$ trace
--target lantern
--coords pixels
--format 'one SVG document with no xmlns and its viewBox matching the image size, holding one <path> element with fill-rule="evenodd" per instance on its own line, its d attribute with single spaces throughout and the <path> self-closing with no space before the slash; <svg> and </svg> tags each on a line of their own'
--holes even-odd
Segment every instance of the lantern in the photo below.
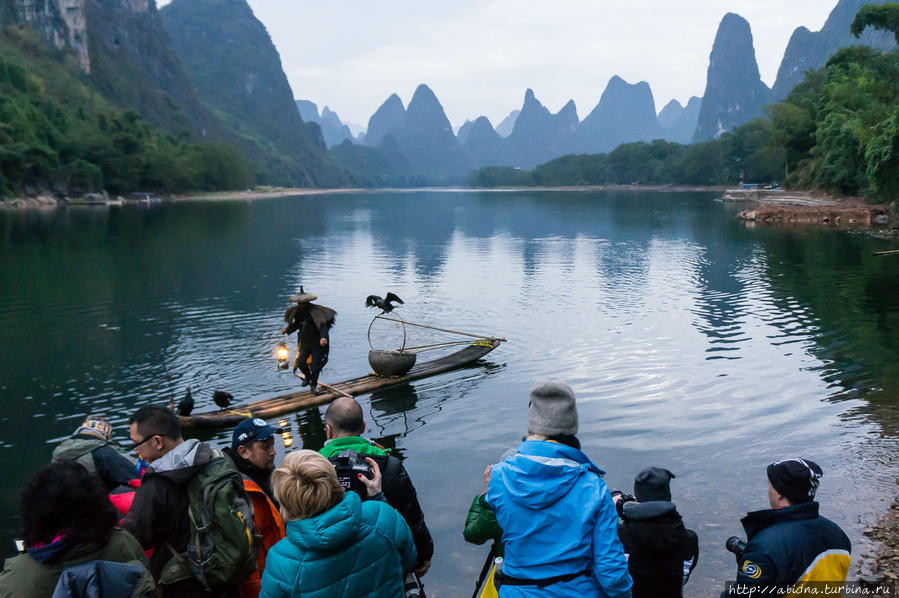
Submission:
<svg viewBox="0 0 899 598">
<path fill-rule="evenodd" d="M 278 369 L 283 370 L 288 368 L 289 351 L 285 343 L 282 341 L 278 346 L 276 353 L 277 358 L 278 362 Z"/>
</svg>

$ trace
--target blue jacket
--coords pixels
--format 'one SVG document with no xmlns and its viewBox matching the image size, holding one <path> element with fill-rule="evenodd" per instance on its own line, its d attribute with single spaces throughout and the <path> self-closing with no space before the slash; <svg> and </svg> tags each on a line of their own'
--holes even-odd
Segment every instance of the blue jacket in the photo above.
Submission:
<svg viewBox="0 0 899 598">
<path fill-rule="evenodd" d="M 604 473 L 579 450 L 552 441 L 525 441 L 518 448 L 517 452 L 492 468 L 486 498 L 502 529 L 505 551 L 503 574 L 522 579 L 543 579 L 588 571 L 569 581 L 553 583 L 541 590 L 534 586 L 503 585 L 500 590 L 501 597 L 547 596 L 629 598 L 632 582 L 617 531 L 618 516 L 607 486 L 601 478 Z"/>
<path fill-rule="evenodd" d="M 355 492 L 347 492 L 343 500 L 332 508 L 312 518 L 287 521 L 287 537 L 274 545 L 267 556 L 260 597 L 265 598 L 288 597 L 319 598 L 345 597 L 404 598 L 403 573 L 411 569 L 416 559 L 416 551 L 408 524 L 391 506 L 379 501 L 367 501 L 363 503 Z"/>
<path fill-rule="evenodd" d="M 752 512 L 741 520 L 747 534 L 748 544 L 738 564 L 737 583 L 751 585 L 768 585 L 776 582 L 794 584 L 798 582 L 845 581 L 849 569 L 851 545 L 847 536 L 836 524 L 818 515 L 819 503 L 809 502 L 779 509 L 771 509 Z"/>
</svg>

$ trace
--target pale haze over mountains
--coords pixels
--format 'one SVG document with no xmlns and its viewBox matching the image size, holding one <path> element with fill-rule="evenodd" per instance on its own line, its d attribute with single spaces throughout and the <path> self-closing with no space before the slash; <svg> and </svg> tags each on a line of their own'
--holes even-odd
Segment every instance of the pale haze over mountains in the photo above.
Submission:
<svg viewBox="0 0 899 598">
<path fill-rule="evenodd" d="M 762 80 L 772 86 L 792 32 L 800 26 L 819 31 L 835 3 L 818 0 L 685 0 L 680 2 L 559 0 L 551 3 L 528 0 L 460 0 L 448 5 L 402 0 L 386 3 L 293 3 L 280 0 L 250 0 L 251 8 L 273 38 L 295 96 L 328 106 L 345 121 L 365 123 L 390 94 L 399 93 L 406 104 L 419 83 L 426 82 L 440 100 L 455 128 L 484 114 L 496 126 L 514 109 L 519 109 L 524 91 L 530 87 L 552 113 L 558 112 L 571 98 L 584 111 L 596 105 L 610 78 L 616 74 L 628 82 L 649 82 L 659 110 L 673 98 L 685 105 L 692 96 L 703 95 L 710 50 L 723 15 L 731 11 L 750 21 Z"/>
</svg>

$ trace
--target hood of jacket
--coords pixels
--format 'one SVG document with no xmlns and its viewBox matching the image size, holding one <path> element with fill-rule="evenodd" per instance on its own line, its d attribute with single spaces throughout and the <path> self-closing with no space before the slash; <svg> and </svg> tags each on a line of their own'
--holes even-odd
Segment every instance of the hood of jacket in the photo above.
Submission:
<svg viewBox="0 0 899 598">
<path fill-rule="evenodd" d="M 335 552 L 350 543 L 360 530 L 362 523 L 362 505 L 361 500 L 356 492 L 347 492 L 343 500 L 331 508 L 316 516 L 306 519 L 292 520 L 287 523 L 287 537 L 291 543 L 314 551 L 327 552 Z"/>
<path fill-rule="evenodd" d="M 664 554 L 677 549 L 683 545 L 687 538 L 687 534 L 681 516 L 677 513 L 675 505 L 668 501 L 650 501 L 642 503 L 630 502 L 625 504 L 623 508 L 623 525 L 631 540 L 638 546 L 649 553 Z"/>
<path fill-rule="evenodd" d="M 203 466 L 213 458 L 212 448 L 196 439 L 189 439 L 177 446 L 160 458 L 152 462 L 145 472 L 145 476 L 159 475 L 167 478 L 176 483 L 184 483 L 196 475 Z"/>
<path fill-rule="evenodd" d="M 540 509 L 552 505 L 567 493 L 584 473 L 591 472 L 601 476 L 606 475 L 581 451 L 560 443 L 549 441 L 526 440 L 520 444 L 516 453 L 505 460 L 501 469 L 502 478 L 506 491 L 514 502 L 526 507 Z"/>
</svg>

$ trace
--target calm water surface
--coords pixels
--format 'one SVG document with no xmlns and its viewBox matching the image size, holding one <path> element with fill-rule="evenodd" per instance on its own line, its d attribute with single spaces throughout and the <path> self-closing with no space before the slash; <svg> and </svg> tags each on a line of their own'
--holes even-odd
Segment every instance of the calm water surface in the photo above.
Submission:
<svg viewBox="0 0 899 598">
<path fill-rule="evenodd" d="M 888 243 L 845 233 L 748 228 L 734 219 L 736 208 L 714 202 L 710 194 L 421 192 L 352 194 L 227 203 L 181 203 L 145 209 L 127 207 L 0 214 L 0 505 L 7 514 L 0 526 L 0 553 L 10 552 L 21 486 L 88 411 L 108 416 L 125 442 L 127 417 L 140 404 L 166 402 L 190 385 L 201 408 L 212 408 L 212 391 L 225 388 L 243 401 L 295 390 L 297 380 L 277 371 L 272 357 L 288 296 L 302 284 L 339 312 L 324 381 L 337 381 L 368 373 L 366 330 L 373 313 L 362 306 L 365 295 L 394 291 L 407 302 L 399 313 L 411 320 L 509 339 L 478 366 L 362 397 L 371 436 L 404 454 L 436 543 L 435 561 L 424 581 L 433 597 L 468 596 L 487 550 L 464 543 L 460 531 L 470 502 L 482 485 L 482 469 L 519 441 L 526 429 L 528 390 L 537 378 L 554 377 L 570 382 L 579 396 L 581 441 L 612 487 L 631 488 L 634 474 L 648 464 L 674 470 L 673 493 L 687 524 L 699 532 L 702 556 L 686 595 L 712 596 L 733 573 L 734 561 L 722 546 L 728 536 L 740 533 L 739 516 L 767 505 L 764 465 L 777 458 L 801 454 L 822 464 L 821 511 L 848 530 L 857 555 L 865 550 L 861 530 L 884 510 L 896 491 L 899 378 L 899 259 L 870 256 Z M 319 447 L 324 440 L 318 409 L 289 416 L 295 446 Z M 383 326 L 373 332 L 374 341 L 391 347 L 398 331 Z M 231 440 L 229 431 L 201 436 L 220 446 Z M 419 344 L 444 339 L 418 334 Z"/>
</svg>

